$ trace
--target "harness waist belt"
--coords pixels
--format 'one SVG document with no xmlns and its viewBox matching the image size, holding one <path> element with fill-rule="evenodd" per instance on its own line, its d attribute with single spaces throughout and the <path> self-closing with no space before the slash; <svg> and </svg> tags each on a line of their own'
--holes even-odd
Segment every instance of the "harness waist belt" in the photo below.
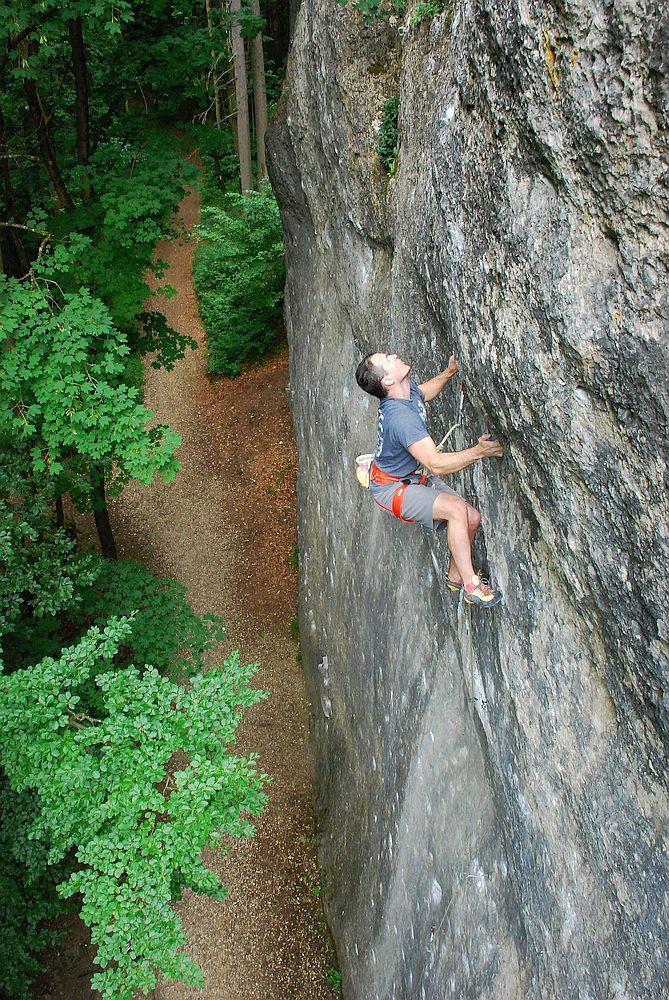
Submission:
<svg viewBox="0 0 669 1000">
<path fill-rule="evenodd" d="M 395 476 L 385 472 L 378 467 L 374 461 L 372 461 L 370 472 L 370 480 L 378 485 L 387 485 L 396 482 L 401 482 L 409 477 L 418 473 L 418 468 L 412 472 L 408 473 L 403 476 Z M 421 479 L 424 483 L 425 476 Z"/>
</svg>

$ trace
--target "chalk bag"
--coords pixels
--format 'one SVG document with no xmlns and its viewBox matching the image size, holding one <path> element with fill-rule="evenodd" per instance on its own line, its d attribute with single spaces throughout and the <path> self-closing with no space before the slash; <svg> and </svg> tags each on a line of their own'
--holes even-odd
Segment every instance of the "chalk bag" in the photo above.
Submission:
<svg viewBox="0 0 669 1000">
<path fill-rule="evenodd" d="M 373 457 L 373 454 L 361 454 L 355 458 L 356 472 L 356 477 L 360 485 L 365 488 L 369 488 L 370 482 L 370 469 Z"/>
</svg>

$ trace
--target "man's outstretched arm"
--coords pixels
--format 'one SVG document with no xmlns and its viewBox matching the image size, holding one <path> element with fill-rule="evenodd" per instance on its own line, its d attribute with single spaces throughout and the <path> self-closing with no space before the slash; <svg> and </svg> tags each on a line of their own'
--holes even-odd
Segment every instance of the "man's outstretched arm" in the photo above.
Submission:
<svg viewBox="0 0 669 1000">
<path fill-rule="evenodd" d="M 413 457 L 434 475 L 442 476 L 458 472 L 483 458 L 502 457 L 504 449 L 498 441 L 491 439 L 489 434 L 483 434 L 473 447 L 458 452 L 439 452 L 432 438 L 426 437 L 411 445 L 408 449 Z"/>
<path fill-rule="evenodd" d="M 424 400 L 427 402 L 434 398 L 443 389 L 446 384 L 458 371 L 458 366 L 454 355 L 450 356 L 448 367 L 438 375 L 418 386 L 423 395 Z"/>
</svg>

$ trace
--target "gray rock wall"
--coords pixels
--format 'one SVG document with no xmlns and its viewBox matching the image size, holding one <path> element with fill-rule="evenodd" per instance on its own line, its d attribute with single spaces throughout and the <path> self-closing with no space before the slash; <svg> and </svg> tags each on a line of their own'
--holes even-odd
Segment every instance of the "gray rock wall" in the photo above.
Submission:
<svg viewBox="0 0 669 1000">
<path fill-rule="evenodd" d="M 300 453 L 299 510 L 301 644 L 313 702 L 326 908 L 337 944 L 347 1000 L 440 1000 L 446 998 L 557 1000 L 656 1000 L 669 994 L 666 750 L 669 732 L 667 680 L 668 521 L 665 485 L 667 450 L 667 33 L 658 2 L 455 0 L 453 11 L 415 25 L 385 21 L 372 25 L 332 0 L 303 0 L 295 21 L 286 92 L 270 138 L 271 173 L 285 223 L 288 272 L 286 316 L 291 344 L 291 399 Z M 355 481 L 353 458 L 373 447 L 376 404 L 357 389 L 352 372 L 363 353 L 380 348 L 414 358 L 419 380 L 437 372 L 455 351 L 467 389 L 461 447 L 489 429 L 507 446 L 504 460 L 477 466 L 454 480 L 484 515 L 474 560 L 502 586 L 506 604 L 492 612 L 470 610 L 443 586 L 447 555 L 444 540 L 382 514 Z M 400 96 L 400 147 L 396 175 L 388 181 L 375 154 L 383 100 Z M 436 438 L 456 419 L 458 392 L 449 386 L 431 408 Z"/>
</svg>

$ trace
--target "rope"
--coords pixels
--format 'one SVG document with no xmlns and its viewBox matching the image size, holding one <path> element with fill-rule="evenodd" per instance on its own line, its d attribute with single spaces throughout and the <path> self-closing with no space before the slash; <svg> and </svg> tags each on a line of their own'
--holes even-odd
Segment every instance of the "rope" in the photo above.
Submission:
<svg viewBox="0 0 669 1000">
<path fill-rule="evenodd" d="M 461 895 L 465 876 L 464 865 L 465 843 L 469 830 L 469 809 L 471 797 L 470 790 L 472 736 L 474 727 L 473 708 L 470 707 L 470 723 L 468 728 L 465 779 L 463 791 L 464 811 L 458 856 L 461 869 L 459 873 L 459 883 L 454 890 L 438 925 L 432 929 L 429 953 L 439 935 L 451 909 L 457 898 Z M 467 670 L 470 677 L 471 697 L 466 700 L 473 706 L 474 680 L 471 612 L 471 607 L 466 604 L 468 642 L 467 643 Z"/>
<path fill-rule="evenodd" d="M 469 677 L 470 688 L 469 707 L 469 720 L 465 777 L 463 792 L 464 809 L 458 858 L 460 863 L 459 882 L 454 889 L 438 925 L 432 928 L 430 946 L 428 952 L 433 948 L 451 909 L 456 900 L 462 893 L 465 878 L 467 874 L 464 870 L 465 841 L 469 833 L 471 758 L 472 754 L 472 739 L 475 726 L 474 715 L 474 664 L 472 634 L 471 606 L 463 601 L 461 591 L 459 600 L 466 610 L 466 626 L 467 633 L 465 675 Z M 462 450 L 464 446 L 463 419 L 464 393 L 464 382 L 462 382 L 458 418 L 457 422 L 453 424 L 438 447 L 439 452 L 453 433 L 457 430 L 456 441 L 456 450 Z M 465 496 L 464 470 L 459 471 L 459 493 Z"/>
<path fill-rule="evenodd" d="M 441 452 L 452 434 L 458 427 L 462 427 L 463 423 L 464 395 L 464 380 L 460 384 L 460 398 L 458 416 L 457 420 L 449 429 L 437 446 L 437 451 Z"/>
<path fill-rule="evenodd" d="M 450 438 L 457 428 L 462 428 L 463 424 L 464 394 L 464 380 L 460 384 L 460 400 L 457 420 L 448 430 L 442 439 L 436 447 L 437 452 L 441 452 Z M 418 472 L 429 477 L 431 474 L 425 466 L 421 466 Z M 463 450 L 461 444 L 457 450 Z"/>
</svg>

